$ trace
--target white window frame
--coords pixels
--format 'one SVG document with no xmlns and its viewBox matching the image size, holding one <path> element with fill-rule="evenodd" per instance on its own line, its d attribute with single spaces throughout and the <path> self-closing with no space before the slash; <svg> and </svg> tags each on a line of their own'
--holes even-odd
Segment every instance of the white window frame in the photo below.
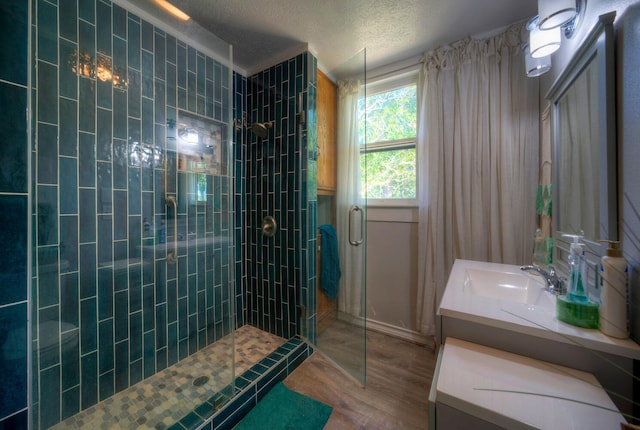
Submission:
<svg viewBox="0 0 640 430">
<path fill-rule="evenodd" d="M 361 156 L 368 152 L 377 152 L 377 150 L 390 149 L 405 149 L 414 148 L 416 152 L 416 182 L 415 186 L 416 190 L 416 197 L 412 199 L 395 199 L 387 198 L 383 199 L 367 198 L 366 203 L 368 207 L 418 207 L 418 177 L 419 179 L 418 164 L 417 123 L 420 113 L 420 103 L 418 99 L 420 92 L 420 70 L 418 66 L 407 68 L 400 71 L 386 74 L 380 77 L 369 79 L 366 85 L 366 97 L 404 87 L 412 84 L 416 85 L 416 137 L 391 141 L 386 141 L 367 144 L 364 148 L 360 148 L 360 152 Z"/>
</svg>

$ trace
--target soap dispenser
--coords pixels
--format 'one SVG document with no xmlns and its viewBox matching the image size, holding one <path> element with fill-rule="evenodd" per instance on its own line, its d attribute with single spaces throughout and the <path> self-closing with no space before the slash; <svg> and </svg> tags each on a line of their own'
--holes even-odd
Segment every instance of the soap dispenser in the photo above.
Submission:
<svg viewBox="0 0 640 430">
<path fill-rule="evenodd" d="M 623 257 L 618 241 L 604 240 L 600 242 L 609 242 L 610 246 L 606 251 L 606 255 L 602 257 L 600 268 L 601 302 L 599 313 L 600 315 L 600 331 L 609 336 L 620 338 L 626 338 L 629 336 L 628 315 L 628 275 L 629 269 L 626 261 Z"/>
<path fill-rule="evenodd" d="M 581 235 L 575 235 L 563 234 L 563 237 L 568 237 L 573 239 L 568 257 L 569 275 L 569 279 L 566 295 L 559 295 L 556 301 L 556 312 L 558 320 L 577 326 L 597 329 L 599 323 L 598 304 L 589 300 L 586 286 L 587 278 L 587 264 L 584 254 L 583 244 L 580 243 Z"/>
<path fill-rule="evenodd" d="M 543 266 L 547 264 L 546 241 L 541 229 L 537 227 L 534 239 L 534 252 L 532 258 L 532 265 Z"/>
</svg>

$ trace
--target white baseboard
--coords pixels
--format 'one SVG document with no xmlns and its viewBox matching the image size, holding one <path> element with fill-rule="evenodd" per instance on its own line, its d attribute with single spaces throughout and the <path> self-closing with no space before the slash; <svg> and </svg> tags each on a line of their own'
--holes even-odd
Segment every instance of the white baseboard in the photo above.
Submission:
<svg viewBox="0 0 640 430">
<path fill-rule="evenodd" d="M 366 329 L 378 332 L 387 335 L 418 344 L 427 346 L 429 348 L 433 349 L 434 345 L 434 342 L 432 337 L 422 335 L 418 332 L 401 327 L 394 326 L 390 324 L 372 320 L 367 318 L 366 321 Z M 350 315 L 342 312 L 338 312 L 338 319 L 345 321 L 358 326 L 363 326 L 364 323 L 363 318 Z"/>
<path fill-rule="evenodd" d="M 384 334 L 405 340 L 432 348 L 433 346 L 433 339 L 430 338 L 412 330 L 373 320 L 367 318 L 366 323 L 366 328 Z"/>
</svg>

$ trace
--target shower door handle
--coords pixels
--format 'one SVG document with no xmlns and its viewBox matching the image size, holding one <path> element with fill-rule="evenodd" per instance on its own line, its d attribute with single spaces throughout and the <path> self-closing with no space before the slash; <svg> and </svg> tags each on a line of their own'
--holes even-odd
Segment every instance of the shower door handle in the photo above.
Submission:
<svg viewBox="0 0 640 430">
<path fill-rule="evenodd" d="M 177 201 L 175 196 L 166 196 L 166 202 L 167 206 L 173 208 L 174 220 L 174 230 L 173 251 L 167 253 L 167 264 L 174 264 L 178 261 L 177 254 L 177 239 L 178 235 L 177 228 Z"/>
<path fill-rule="evenodd" d="M 349 210 L 349 218 L 348 216 L 349 230 L 348 239 L 350 244 L 353 246 L 358 246 L 362 244 L 364 240 L 363 234 L 364 232 L 363 224 L 364 218 L 362 209 L 357 205 L 353 205 Z M 352 238 L 352 234 L 353 216 L 355 212 L 360 212 L 360 238 L 356 240 Z"/>
</svg>

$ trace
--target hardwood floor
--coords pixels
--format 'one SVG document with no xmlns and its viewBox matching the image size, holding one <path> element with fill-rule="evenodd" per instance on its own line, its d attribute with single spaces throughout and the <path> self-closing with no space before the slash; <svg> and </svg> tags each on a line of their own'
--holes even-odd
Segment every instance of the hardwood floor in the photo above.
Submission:
<svg viewBox="0 0 640 430">
<path fill-rule="evenodd" d="M 367 384 L 364 388 L 354 380 L 348 377 L 321 354 L 316 352 L 283 381 L 291 389 L 326 403 L 334 408 L 325 429 L 365 429 L 369 430 L 386 429 L 428 429 L 428 394 L 434 371 L 436 356 L 434 352 L 426 347 L 374 332 L 367 332 Z"/>
</svg>

